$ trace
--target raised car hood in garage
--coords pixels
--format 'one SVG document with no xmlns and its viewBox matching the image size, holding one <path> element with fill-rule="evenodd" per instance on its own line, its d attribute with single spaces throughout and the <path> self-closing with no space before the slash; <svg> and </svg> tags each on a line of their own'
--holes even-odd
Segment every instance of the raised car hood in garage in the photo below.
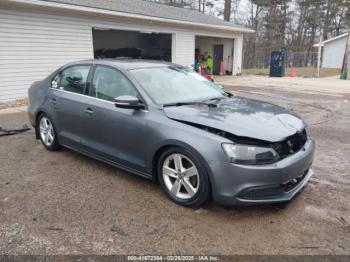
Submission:
<svg viewBox="0 0 350 262">
<path fill-rule="evenodd" d="M 217 107 L 209 107 L 205 105 L 193 105 L 164 107 L 164 110 L 167 116 L 171 119 L 193 123 L 218 129 L 242 137 L 247 137 L 272 142 L 280 141 L 291 135 L 292 135 L 306 127 L 304 121 L 296 115 L 281 107 L 265 102 L 239 97 L 234 97 L 221 100 L 220 102 L 212 102 L 217 103 Z"/>
</svg>

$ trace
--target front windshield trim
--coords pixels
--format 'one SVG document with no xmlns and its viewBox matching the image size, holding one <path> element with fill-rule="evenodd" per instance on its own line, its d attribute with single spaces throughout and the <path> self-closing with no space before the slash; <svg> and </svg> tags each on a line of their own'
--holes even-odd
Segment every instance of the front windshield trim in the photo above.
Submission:
<svg viewBox="0 0 350 262">
<path fill-rule="evenodd" d="M 172 106 L 187 105 L 204 105 L 211 106 L 215 106 L 217 105 L 211 102 L 210 101 L 215 98 L 214 96 L 214 98 L 210 98 L 202 100 L 194 101 L 186 101 L 176 102 L 160 104 L 164 107 Z"/>
</svg>

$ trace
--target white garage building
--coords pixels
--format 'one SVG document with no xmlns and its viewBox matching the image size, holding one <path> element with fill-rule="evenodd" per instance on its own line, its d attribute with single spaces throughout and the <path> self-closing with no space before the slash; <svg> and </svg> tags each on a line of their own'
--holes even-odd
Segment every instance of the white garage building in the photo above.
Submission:
<svg viewBox="0 0 350 262">
<path fill-rule="evenodd" d="M 186 66 L 193 66 L 196 48 L 213 55 L 215 64 L 222 58 L 227 71 L 236 74 L 241 72 L 243 33 L 252 32 L 252 30 L 191 10 L 152 3 L 139 0 L 56 0 L 52 1 L 32 0 L 0 0 L 0 102 L 26 97 L 28 88 L 32 82 L 41 79 L 62 65 L 72 61 L 95 58 L 103 50 L 109 49 L 123 51 L 127 54 L 132 49 L 141 49 L 145 54 L 144 58 L 167 60 Z"/>
<path fill-rule="evenodd" d="M 329 39 L 320 43 L 323 49 L 322 60 L 322 68 L 342 68 L 347 41 L 348 39 L 349 33 L 345 33 L 338 36 Z M 318 48 L 319 44 L 316 44 L 313 46 Z"/>
</svg>

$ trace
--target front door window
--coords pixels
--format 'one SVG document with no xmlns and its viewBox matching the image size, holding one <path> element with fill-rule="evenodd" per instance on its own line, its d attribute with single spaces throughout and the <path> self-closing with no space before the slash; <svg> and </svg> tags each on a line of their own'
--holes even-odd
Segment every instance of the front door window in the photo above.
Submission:
<svg viewBox="0 0 350 262">
<path fill-rule="evenodd" d="M 137 97 L 137 93 L 135 89 L 130 82 L 122 73 L 115 69 L 109 67 L 103 66 L 97 66 L 95 71 L 93 80 L 92 85 L 92 96 L 98 98 L 103 99 L 109 101 L 114 101 L 114 99 L 120 96 L 128 95 Z"/>
</svg>

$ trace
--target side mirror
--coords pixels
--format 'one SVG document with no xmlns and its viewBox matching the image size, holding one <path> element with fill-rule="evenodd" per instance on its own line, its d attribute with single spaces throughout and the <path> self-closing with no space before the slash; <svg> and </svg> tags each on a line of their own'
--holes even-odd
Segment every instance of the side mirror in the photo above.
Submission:
<svg viewBox="0 0 350 262">
<path fill-rule="evenodd" d="M 114 99 L 114 102 L 115 106 L 119 108 L 132 109 L 138 110 L 139 109 L 144 109 L 145 107 L 143 103 L 137 98 L 133 96 L 125 95 L 124 96 L 120 96 Z"/>
<path fill-rule="evenodd" d="M 58 87 L 58 84 L 56 80 L 53 80 L 51 84 L 51 87 L 55 89 L 59 88 Z"/>
</svg>

